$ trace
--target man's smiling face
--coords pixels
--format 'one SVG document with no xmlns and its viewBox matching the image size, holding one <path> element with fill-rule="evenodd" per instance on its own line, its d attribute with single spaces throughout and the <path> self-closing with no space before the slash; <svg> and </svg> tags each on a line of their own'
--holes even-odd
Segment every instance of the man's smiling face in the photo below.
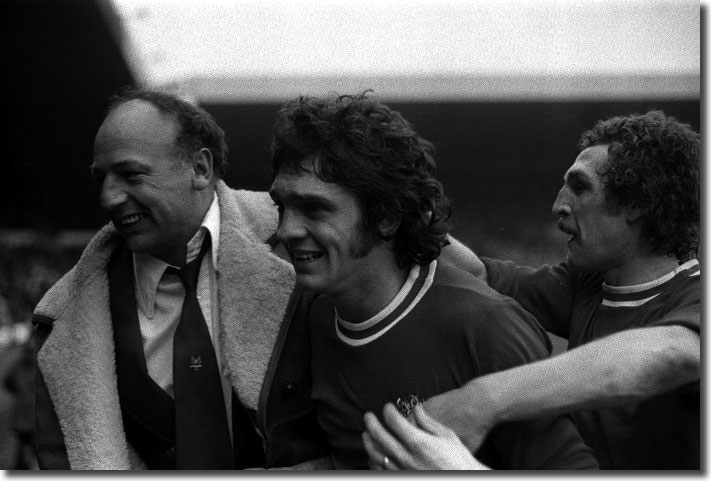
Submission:
<svg viewBox="0 0 711 481">
<path fill-rule="evenodd" d="M 370 256 L 374 248 L 373 236 L 364 231 L 361 206 L 354 194 L 342 186 L 319 179 L 312 170 L 296 172 L 278 172 L 269 191 L 279 209 L 279 225 L 277 233 L 279 240 L 288 248 L 296 273 L 297 283 L 315 292 L 330 294 L 349 291 L 370 274 L 372 267 Z"/>
<path fill-rule="evenodd" d="M 199 226 L 200 214 L 193 187 L 193 171 L 191 162 L 181 157 L 175 141 L 179 128 L 176 121 L 171 115 L 163 114 L 146 101 L 133 100 L 117 107 L 106 119 L 100 128 L 94 143 L 94 157 L 91 171 L 100 188 L 100 202 L 119 232 L 125 239 L 130 251 L 150 254 L 167 262 L 180 264 L 184 246 Z"/>
</svg>

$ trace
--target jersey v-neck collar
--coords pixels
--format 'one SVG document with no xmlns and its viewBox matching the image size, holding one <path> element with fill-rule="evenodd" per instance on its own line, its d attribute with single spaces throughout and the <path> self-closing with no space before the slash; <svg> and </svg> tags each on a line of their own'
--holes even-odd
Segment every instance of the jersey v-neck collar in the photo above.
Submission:
<svg viewBox="0 0 711 481">
<path fill-rule="evenodd" d="M 384 334 L 393 327 L 413 309 L 426 293 L 432 284 L 438 261 L 434 260 L 429 264 L 420 266 L 416 264 L 412 267 L 404 284 L 395 297 L 385 308 L 366 321 L 355 323 L 342 320 L 335 309 L 335 330 L 340 340 L 351 346 L 361 346 L 373 341 Z"/>
<path fill-rule="evenodd" d="M 638 307 L 650 301 L 659 295 L 666 287 L 670 282 L 678 276 L 700 276 L 700 267 L 697 259 L 691 259 L 670 272 L 652 281 L 641 284 L 626 286 L 611 286 L 605 283 L 602 286 L 602 292 L 603 296 L 602 305 L 610 307 Z"/>
</svg>

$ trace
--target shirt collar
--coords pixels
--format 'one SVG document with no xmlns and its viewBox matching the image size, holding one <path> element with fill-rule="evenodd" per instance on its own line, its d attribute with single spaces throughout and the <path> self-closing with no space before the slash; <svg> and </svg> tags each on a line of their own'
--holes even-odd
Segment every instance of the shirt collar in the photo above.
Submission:
<svg viewBox="0 0 711 481">
<path fill-rule="evenodd" d="M 202 222 L 200 227 L 196 233 L 187 244 L 187 251 L 186 262 L 190 262 L 199 254 L 206 231 L 210 233 L 211 241 L 211 253 L 213 266 L 217 266 L 218 251 L 220 235 L 220 215 L 218 198 L 216 193 L 214 193 L 212 202 Z"/>
<path fill-rule="evenodd" d="M 148 254 L 134 253 L 133 258 L 138 307 L 148 318 L 153 318 L 157 288 L 166 268 L 171 265 L 162 260 Z M 210 232 L 211 242 L 211 257 L 213 266 L 217 266 L 220 228 L 220 214 L 218 198 L 216 193 L 214 193 L 212 202 L 198 230 L 188 243 L 187 248 L 186 263 L 195 258 L 199 253 L 206 232 Z"/>
</svg>

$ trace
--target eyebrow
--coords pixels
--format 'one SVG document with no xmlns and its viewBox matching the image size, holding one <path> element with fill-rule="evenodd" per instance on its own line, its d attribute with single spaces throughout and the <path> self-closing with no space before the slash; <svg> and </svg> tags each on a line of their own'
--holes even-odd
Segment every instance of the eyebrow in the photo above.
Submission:
<svg viewBox="0 0 711 481">
<path fill-rule="evenodd" d="M 576 170 L 570 171 L 565 173 L 563 180 L 568 183 L 572 181 L 584 182 L 590 184 L 592 183 L 592 181 L 587 174 L 581 171 Z"/>
<path fill-rule="evenodd" d="M 279 194 L 277 190 L 271 189 L 269 193 L 272 199 L 276 201 L 283 201 L 287 200 L 291 202 L 301 203 L 316 202 L 332 208 L 336 206 L 334 202 L 326 197 L 310 193 L 301 193 L 289 192 L 283 196 Z"/>
<path fill-rule="evenodd" d="M 127 167 L 132 168 L 149 168 L 150 166 L 138 161 L 132 160 L 124 160 L 111 165 L 107 170 L 111 170 L 122 169 Z M 97 168 L 93 163 L 89 167 L 90 171 L 93 175 L 104 171 L 104 169 Z"/>
</svg>

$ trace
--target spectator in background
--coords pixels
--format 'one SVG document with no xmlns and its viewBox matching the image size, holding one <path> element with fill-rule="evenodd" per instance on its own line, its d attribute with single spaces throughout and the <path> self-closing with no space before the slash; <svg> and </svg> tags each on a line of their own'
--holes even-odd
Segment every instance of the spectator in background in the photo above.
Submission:
<svg viewBox="0 0 711 481">
<path fill-rule="evenodd" d="M 460 441 L 452 438 L 453 429 L 471 450 L 480 445 L 489 431 L 501 423 L 572 411 L 586 443 L 593 448 L 602 469 L 700 469 L 700 267 L 697 259 L 700 207 L 699 158 L 701 137 L 688 126 L 658 110 L 602 120 L 580 138 L 580 154 L 567 172 L 553 207 L 559 229 L 569 237 L 566 263 L 536 269 L 518 266 L 511 262 L 484 258 L 480 273 L 495 289 L 518 300 L 543 323 L 546 329 L 569 340 L 569 352 L 553 358 L 475 379 L 459 389 L 426 400 L 425 411 L 452 430 L 425 415 L 418 418 L 420 429 L 407 425 L 392 412 L 385 420 L 391 432 L 370 416 L 367 432 L 373 461 L 388 455 L 394 466 L 434 468 L 457 463 L 447 454 L 462 453 Z M 462 464 L 472 462 L 466 454 L 458 457 Z"/>
<path fill-rule="evenodd" d="M 34 373 L 33 350 L 30 341 L 30 328 L 27 323 L 18 323 L 0 325 L 0 466 L 4 469 L 36 469 L 36 458 L 33 451 L 34 418 L 32 414 Z M 0 294 L 0 301 L 4 298 Z"/>
<path fill-rule="evenodd" d="M 308 344 L 298 314 L 305 300 L 293 287 L 293 268 L 271 250 L 268 240 L 276 229 L 277 215 L 267 194 L 232 190 L 221 180 L 227 165 L 224 132 L 205 111 L 173 96 L 146 90 L 129 90 L 115 97 L 95 139 L 91 171 L 100 188 L 100 202 L 112 220 L 90 242 L 76 266 L 53 286 L 36 307 L 34 318 L 38 336 L 37 433 L 36 438 L 40 467 L 50 469 L 219 469 L 289 466 L 318 457 L 321 453 L 318 431 L 312 423 L 308 387 Z"/>
<path fill-rule="evenodd" d="M 436 260 L 447 241 L 449 207 L 440 183 L 436 180 L 432 145 L 420 137 L 400 114 L 364 94 L 324 98 L 302 97 L 288 104 L 279 112 L 273 139 L 273 169 L 275 177 L 270 192 L 279 210 L 278 239 L 286 246 L 296 270 L 296 284 L 320 294 L 309 311 L 309 329 L 311 333 L 313 394 L 319 421 L 327 436 L 336 469 L 363 469 L 369 467 L 361 436 L 364 410 L 380 411 L 385 405 L 409 414 L 423 399 L 460 386 L 472 378 L 547 357 L 550 344 L 539 324 L 512 299 L 501 296 L 466 272 Z M 505 469 L 590 469 L 598 467 L 568 416 L 554 416 L 495 427 L 476 454 L 489 467 Z M 375 467 L 389 468 L 388 458 L 374 460 Z M 466 469 L 483 467 L 470 457 Z"/>
</svg>

